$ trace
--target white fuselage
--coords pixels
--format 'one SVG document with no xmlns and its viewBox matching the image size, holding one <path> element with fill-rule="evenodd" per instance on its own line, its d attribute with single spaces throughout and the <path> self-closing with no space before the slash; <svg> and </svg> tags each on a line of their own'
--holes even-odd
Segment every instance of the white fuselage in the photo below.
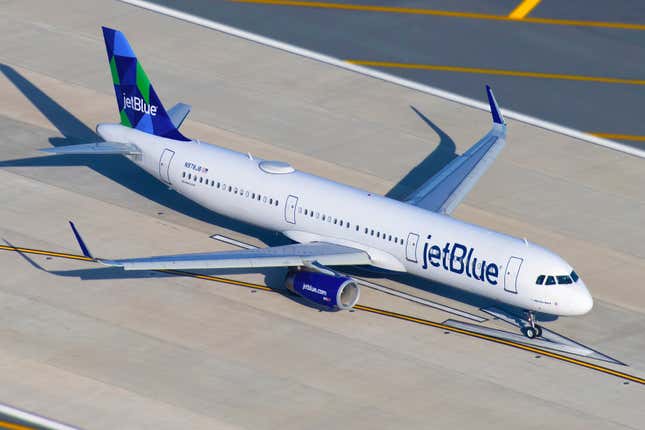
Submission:
<svg viewBox="0 0 645 430">
<path fill-rule="evenodd" d="M 268 229 L 281 232 L 296 242 L 326 241 L 365 250 L 376 267 L 409 273 L 525 309 L 560 315 L 576 315 L 585 313 L 591 308 L 592 299 L 581 280 L 569 285 L 536 285 L 536 279 L 540 274 L 567 275 L 573 270 L 563 259 L 546 249 L 529 242 L 362 190 L 213 145 L 194 141 L 188 142 L 169 140 L 115 124 L 100 124 L 96 130 L 105 140 L 133 144 L 140 148 L 142 156 L 127 156 L 136 164 L 181 194 L 209 209 L 233 218 Z"/>
</svg>

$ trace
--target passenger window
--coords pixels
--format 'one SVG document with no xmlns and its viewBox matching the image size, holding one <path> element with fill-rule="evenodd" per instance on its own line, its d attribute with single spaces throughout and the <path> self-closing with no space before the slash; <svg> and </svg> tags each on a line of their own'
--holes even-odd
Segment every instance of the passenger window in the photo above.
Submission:
<svg viewBox="0 0 645 430">
<path fill-rule="evenodd" d="M 572 284 L 573 282 L 571 278 L 567 275 L 561 275 L 557 276 L 557 283 L 560 284 Z"/>
<path fill-rule="evenodd" d="M 185 178 L 186 176 L 186 172 L 182 172 L 182 178 Z"/>
<path fill-rule="evenodd" d="M 211 187 L 214 187 L 215 185 L 215 181 L 213 180 L 211 180 Z"/>
<path fill-rule="evenodd" d="M 545 279 L 545 275 L 539 275 L 537 278 L 536 283 L 537 285 L 541 285 L 543 284 Z"/>
<path fill-rule="evenodd" d="M 306 209 L 305 208 L 304 213 L 305 216 L 308 215 L 308 209 Z"/>
<path fill-rule="evenodd" d="M 249 197 L 249 193 L 250 192 L 246 191 L 245 196 L 247 199 Z"/>
<path fill-rule="evenodd" d="M 313 218 L 314 216 L 314 212 L 312 209 L 310 212 L 310 217 Z"/>
<path fill-rule="evenodd" d="M 273 204 L 273 200 L 271 197 L 269 200 L 269 204 L 272 205 Z"/>
<path fill-rule="evenodd" d="M 276 198 L 275 202 L 275 206 L 278 206 L 279 204 L 279 202 Z"/>
<path fill-rule="evenodd" d="M 326 216 L 324 213 L 322 216 L 322 221 L 325 221 L 326 220 Z"/>
<path fill-rule="evenodd" d="M 339 224 L 342 228 L 343 224 L 343 220 L 340 220 L 339 223 Z"/>
<path fill-rule="evenodd" d="M 255 199 L 256 194 L 254 193 L 252 193 L 252 197 L 250 198 Z"/>
<path fill-rule="evenodd" d="M 390 235 L 388 235 L 388 241 L 391 241 L 392 240 L 392 236 Z"/>
<path fill-rule="evenodd" d="M 368 228 L 364 228 L 364 233 L 367 234 L 368 232 Z"/>
<path fill-rule="evenodd" d="M 578 274 L 574 271 L 572 271 L 570 275 L 574 283 L 578 281 L 579 279 L 579 278 Z"/>
<path fill-rule="evenodd" d="M 377 231 L 376 236 L 378 239 L 380 236 L 380 232 Z"/>
<path fill-rule="evenodd" d="M 556 284 L 556 282 L 554 276 L 548 276 L 546 280 L 546 285 L 552 285 Z"/>
<path fill-rule="evenodd" d="M 355 228 L 355 229 L 358 233 L 359 229 L 359 225 L 356 225 Z"/>
<path fill-rule="evenodd" d="M 337 224 L 337 220 L 338 222 L 337 218 L 334 218 L 333 221 L 334 224 Z"/>
<path fill-rule="evenodd" d="M 221 185 L 221 183 L 219 182 L 217 182 L 217 188 L 219 189 Z"/>
<path fill-rule="evenodd" d="M 232 188 L 233 190 L 232 186 L 229 185 L 228 188 L 228 192 L 232 192 Z"/>
<path fill-rule="evenodd" d="M 203 177 L 200 177 L 199 180 L 200 183 L 203 183 Z"/>
<path fill-rule="evenodd" d="M 370 231 L 370 235 L 373 236 L 374 236 L 374 231 L 372 228 Z"/>
<path fill-rule="evenodd" d="M 190 180 L 192 176 L 191 174 L 188 174 L 188 179 Z"/>
</svg>

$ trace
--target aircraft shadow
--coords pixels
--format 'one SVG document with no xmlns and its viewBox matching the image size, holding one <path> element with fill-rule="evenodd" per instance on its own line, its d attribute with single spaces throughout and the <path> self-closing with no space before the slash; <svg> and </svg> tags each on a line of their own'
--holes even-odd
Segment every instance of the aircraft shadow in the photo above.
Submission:
<svg viewBox="0 0 645 430">
<path fill-rule="evenodd" d="M 413 275 L 368 267 L 353 266 L 351 267 L 337 267 L 336 269 L 340 272 L 370 280 L 378 284 L 378 278 L 385 278 L 393 280 L 399 283 L 410 287 L 481 309 L 484 308 L 495 307 L 515 315 L 522 315 L 523 310 L 500 302 L 446 285 L 417 277 Z M 547 314 L 536 313 L 537 321 L 544 322 L 554 321 L 558 319 L 558 316 Z M 490 286 L 482 285 L 482 288 L 491 288 Z"/>
<path fill-rule="evenodd" d="M 163 206 L 193 218 L 223 227 L 227 229 L 258 238 L 267 244 L 274 245 L 291 243 L 281 235 L 220 215 L 200 206 L 189 199 L 173 191 L 133 163 L 120 155 L 57 155 L 55 156 L 38 156 L 12 160 L 0 161 L 0 167 L 34 167 L 87 166 L 105 177 L 134 192 Z M 63 137 L 50 137 L 49 142 L 54 147 L 75 144 L 102 141 L 100 137 L 76 117 L 17 71 L 8 65 L 0 64 L 0 70 L 58 130 Z"/>
<path fill-rule="evenodd" d="M 402 200 L 414 190 L 418 188 L 442 168 L 457 157 L 455 144 L 452 138 L 422 113 L 413 106 L 409 106 L 440 138 L 439 145 L 422 161 L 403 177 L 385 196 L 398 200 Z"/>
</svg>

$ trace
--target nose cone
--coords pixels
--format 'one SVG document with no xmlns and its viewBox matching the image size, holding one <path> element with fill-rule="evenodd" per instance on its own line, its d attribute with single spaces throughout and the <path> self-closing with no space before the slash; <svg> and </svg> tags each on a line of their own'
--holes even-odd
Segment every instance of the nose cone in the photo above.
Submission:
<svg viewBox="0 0 645 430">
<path fill-rule="evenodd" d="M 580 280 L 576 286 L 575 285 L 576 290 L 572 298 L 572 303 L 570 303 L 571 315 L 582 315 L 586 314 L 592 310 L 593 306 L 593 298 L 588 290 L 582 281 Z"/>
<path fill-rule="evenodd" d="M 579 309 L 579 315 L 584 315 L 591 311 L 593 307 L 593 298 L 585 286 L 581 285 L 581 291 L 579 295 L 578 303 Z"/>
</svg>

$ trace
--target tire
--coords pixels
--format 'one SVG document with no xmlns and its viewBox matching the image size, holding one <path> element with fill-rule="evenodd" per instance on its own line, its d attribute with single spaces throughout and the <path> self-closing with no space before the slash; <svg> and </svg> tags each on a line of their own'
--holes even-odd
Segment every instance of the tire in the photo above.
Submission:
<svg viewBox="0 0 645 430">
<path fill-rule="evenodd" d="M 541 326 L 537 325 L 535 326 L 536 332 L 536 337 L 542 337 L 542 333 L 543 331 Z"/>
<path fill-rule="evenodd" d="M 537 333 L 536 329 L 535 329 L 531 327 L 527 327 L 524 329 L 524 333 L 526 337 L 530 339 L 534 339 L 536 337 Z"/>
</svg>

